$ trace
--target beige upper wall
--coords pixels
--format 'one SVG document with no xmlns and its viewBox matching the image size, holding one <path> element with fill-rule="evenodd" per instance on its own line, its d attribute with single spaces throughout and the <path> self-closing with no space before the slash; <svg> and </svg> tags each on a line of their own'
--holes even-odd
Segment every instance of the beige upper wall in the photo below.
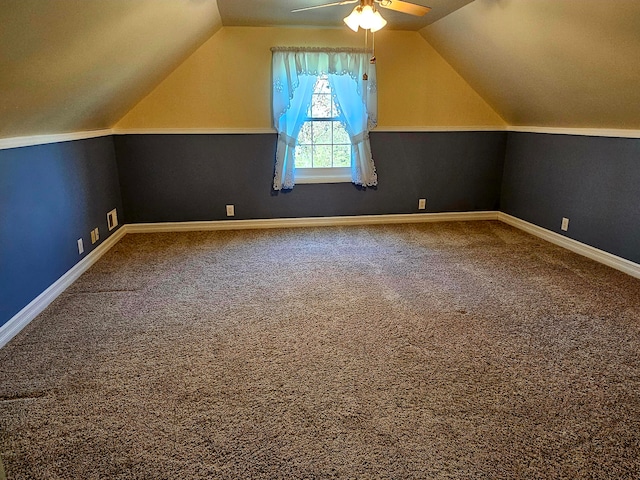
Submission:
<svg viewBox="0 0 640 480">
<path fill-rule="evenodd" d="M 640 129 L 640 0 L 476 0 L 420 32 L 467 81 L 512 125 L 597 128 Z"/>
<path fill-rule="evenodd" d="M 361 45 L 362 37 L 343 28 L 332 30 L 226 28 L 211 38 L 221 26 L 216 0 L 0 0 L 0 138 L 100 129 L 114 126 L 129 128 L 269 128 L 269 69 L 271 45 Z M 381 31 L 378 38 L 381 127 L 491 126 L 504 124 L 542 126 L 640 129 L 640 89 L 636 88 L 640 74 L 640 0 L 477 0 L 419 32 L 429 43 L 414 33 Z M 205 45 L 169 76 L 172 71 L 206 40 Z M 168 75 L 162 85 L 145 98 Z"/>
<path fill-rule="evenodd" d="M 127 0 L 89 1 L 67 0 L 2 0 L 0 14 L 0 138 L 92 130 L 111 127 L 142 97 L 221 26 L 216 0 Z"/>
<path fill-rule="evenodd" d="M 241 27 L 223 27 L 172 73 L 154 90 L 117 123 L 116 129 L 168 129 L 172 128 L 203 129 L 267 129 L 271 127 L 271 82 L 271 46 L 320 46 L 335 47 L 344 46 L 363 47 L 364 37 L 345 29 L 308 29 Z M 476 126 L 505 126 L 504 122 L 495 112 L 440 56 L 417 32 L 382 31 L 376 35 L 376 47 L 378 82 L 379 127 Z"/>
</svg>

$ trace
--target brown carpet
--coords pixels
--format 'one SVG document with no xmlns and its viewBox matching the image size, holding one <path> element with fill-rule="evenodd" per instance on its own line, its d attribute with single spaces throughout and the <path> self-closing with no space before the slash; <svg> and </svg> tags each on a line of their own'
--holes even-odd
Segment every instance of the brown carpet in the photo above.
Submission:
<svg viewBox="0 0 640 480">
<path fill-rule="evenodd" d="M 264 478 L 475 479 L 640 478 L 640 281 L 494 221 L 416 225 L 128 235 L 0 352 L 0 453 L 9 479 L 97 478 L 120 479 Z"/>
</svg>

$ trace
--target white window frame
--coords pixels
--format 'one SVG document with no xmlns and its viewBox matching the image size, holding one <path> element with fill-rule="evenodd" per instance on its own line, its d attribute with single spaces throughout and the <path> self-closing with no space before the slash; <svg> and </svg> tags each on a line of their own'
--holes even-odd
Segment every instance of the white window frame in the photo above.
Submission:
<svg viewBox="0 0 640 480">
<path fill-rule="evenodd" d="M 296 168 L 296 183 L 304 184 L 319 183 L 336 183 L 351 182 L 351 167 L 335 167 L 313 168 L 306 167 L 302 168 Z"/>
<path fill-rule="evenodd" d="M 346 167 L 296 167 L 295 174 L 296 183 L 304 184 L 321 183 L 349 183 L 352 181 L 351 176 L 351 166 Z M 308 116 L 304 122 L 321 122 L 325 121 L 330 122 L 339 121 L 338 117 L 319 118 Z M 350 157 L 351 162 L 353 162 L 353 150 L 351 150 Z M 320 78 L 320 74 L 316 79 Z"/>
</svg>

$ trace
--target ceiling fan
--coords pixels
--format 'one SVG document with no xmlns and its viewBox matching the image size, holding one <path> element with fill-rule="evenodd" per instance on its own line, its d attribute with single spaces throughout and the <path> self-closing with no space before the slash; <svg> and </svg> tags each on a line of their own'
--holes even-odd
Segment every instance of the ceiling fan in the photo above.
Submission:
<svg viewBox="0 0 640 480">
<path fill-rule="evenodd" d="M 327 7 L 359 3 L 354 9 L 350 15 L 343 20 L 352 30 L 357 31 L 359 27 L 374 32 L 384 27 L 387 23 L 377 11 L 378 7 L 416 16 L 422 16 L 431 10 L 429 7 L 422 6 L 402 0 L 345 0 L 336 2 L 296 9 L 291 12 L 298 12 Z"/>
</svg>

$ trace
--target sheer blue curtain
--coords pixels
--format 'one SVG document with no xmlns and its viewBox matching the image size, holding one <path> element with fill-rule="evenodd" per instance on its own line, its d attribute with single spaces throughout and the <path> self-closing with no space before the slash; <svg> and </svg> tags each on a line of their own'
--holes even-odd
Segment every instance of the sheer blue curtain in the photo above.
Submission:
<svg viewBox="0 0 640 480">
<path fill-rule="evenodd" d="M 295 179 L 295 152 L 296 140 L 305 119 L 307 111 L 311 101 L 314 87 L 316 81 L 315 77 L 306 75 L 298 78 L 298 86 L 287 107 L 286 112 L 279 117 L 276 128 L 278 132 L 278 140 L 276 154 L 276 162 L 274 182 L 274 190 L 287 189 L 293 188 Z"/>
<path fill-rule="evenodd" d="M 279 134 L 276 152 L 276 163 L 273 186 L 274 190 L 289 189 L 295 185 L 295 150 L 296 138 L 304 121 L 312 97 L 313 89 L 317 76 L 327 73 L 335 96 L 341 110 L 341 117 L 351 138 L 354 153 L 352 164 L 352 181 L 358 185 L 373 186 L 377 184 L 377 177 L 369 143 L 369 129 L 377 125 L 377 86 L 375 64 L 369 64 L 370 53 L 355 49 L 322 49 L 274 47 L 272 51 L 272 87 L 273 125 Z M 369 80 L 362 79 L 365 73 Z"/>
<path fill-rule="evenodd" d="M 329 75 L 329 82 L 340 109 L 340 116 L 350 137 L 352 146 L 352 157 L 351 174 L 352 182 L 359 185 L 372 186 L 377 184 L 377 176 L 371 152 L 369 139 L 367 107 L 360 95 L 356 95 L 356 82 L 347 75 Z M 366 89 L 366 84 L 361 87 Z"/>
</svg>

